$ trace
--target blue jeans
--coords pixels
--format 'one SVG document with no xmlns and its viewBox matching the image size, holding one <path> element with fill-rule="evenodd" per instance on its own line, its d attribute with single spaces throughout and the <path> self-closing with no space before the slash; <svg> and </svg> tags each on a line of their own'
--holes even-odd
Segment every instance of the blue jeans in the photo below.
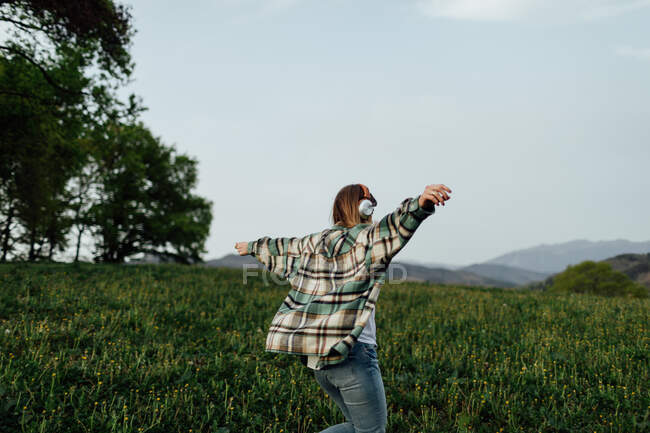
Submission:
<svg viewBox="0 0 650 433">
<path fill-rule="evenodd" d="M 385 433 L 387 418 L 387 408 L 384 388 L 377 357 L 376 345 L 357 341 L 350 351 L 347 359 L 343 362 L 322 370 L 313 370 L 316 380 L 324 390 L 340 408 L 347 422 L 329 427 L 320 433 Z"/>
</svg>

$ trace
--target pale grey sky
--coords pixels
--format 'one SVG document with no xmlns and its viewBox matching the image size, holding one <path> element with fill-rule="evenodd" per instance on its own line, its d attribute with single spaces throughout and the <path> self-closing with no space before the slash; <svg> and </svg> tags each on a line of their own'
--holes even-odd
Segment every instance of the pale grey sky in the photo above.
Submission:
<svg viewBox="0 0 650 433">
<path fill-rule="evenodd" d="M 350 183 L 365 182 L 378 200 L 376 218 L 394 210 L 404 198 L 418 195 L 428 183 L 444 183 L 452 189 L 452 200 L 428 219 L 397 258 L 401 260 L 471 264 L 520 248 L 575 239 L 645 241 L 650 239 L 650 25 L 650 1 L 549 0 L 394 0 L 221 0 L 182 2 L 130 1 L 137 33 L 132 51 L 136 67 L 131 91 L 141 96 L 149 110 L 142 119 L 163 141 L 200 160 L 200 194 L 214 200 L 214 217 L 206 259 L 234 252 L 233 243 L 268 236 L 301 236 L 327 228 L 333 199 L 339 188 Z"/>
</svg>

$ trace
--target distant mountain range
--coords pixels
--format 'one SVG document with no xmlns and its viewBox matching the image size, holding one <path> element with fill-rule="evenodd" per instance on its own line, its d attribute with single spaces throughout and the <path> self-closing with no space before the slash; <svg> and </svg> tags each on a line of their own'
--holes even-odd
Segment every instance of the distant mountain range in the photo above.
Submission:
<svg viewBox="0 0 650 433">
<path fill-rule="evenodd" d="M 467 266 L 461 269 L 461 270 L 479 275 L 486 278 L 490 278 L 499 281 L 503 281 L 511 285 L 518 286 L 524 285 L 534 281 L 541 281 L 549 275 L 547 273 L 532 271 L 520 268 L 498 264 L 484 263 Z"/>
<path fill-rule="evenodd" d="M 442 268 L 435 268 L 427 266 L 395 261 L 390 264 L 387 273 L 387 280 L 391 280 L 396 281 L 400 280 L 425 281 L 443 284 L 452 284 L 459 285 L 509 287 L 517 285 L 504 279 L 498 279 L 461 269 L 453 270 Z"/>
<path fill-rule="evenodd" d="M 561 272 L 569 265 L 577 264 L 587 260 L 599 261 L 625 253 L 642 254 L 650 252 L 650 241 L 644 242 L 633 242 L 625 240 L 601 241 L 574 240 L 565 243 L 537 246 L 508 253 L 487 261 L 486 264 L 497 264 L 549 274 Z"/>
<path fill-rule="evenodd" d="M 617 270 L 630 274 L 638 273 L 640 277 L 632 277 L 640 281 L 650 280 L 649 259 L 646 263 L 628 253 L 650 253 L 650 242 L 631 242 L 626 240 L 596 241 L 576 240 L 560 244 L 544 245 L 515 251 L 478 264 L 462 267 L 439 264 L 429 265 L 396 261 L 391 264 L 388 271 L 388 279 L 398 280 L 403 279 L 447 284 L 507 287 L 524 286 L 537 281 L 543 281 L 552 274 L 563 271 L 566 267 L 587 260 L 600 261 L 606 259 Z M 260 263 L 252 256 L 239 256 L 232 253 L 221 258 L 204 262 L 205 266 L 240 268 L 245 264 L 261 267 Z"/>
</svg>

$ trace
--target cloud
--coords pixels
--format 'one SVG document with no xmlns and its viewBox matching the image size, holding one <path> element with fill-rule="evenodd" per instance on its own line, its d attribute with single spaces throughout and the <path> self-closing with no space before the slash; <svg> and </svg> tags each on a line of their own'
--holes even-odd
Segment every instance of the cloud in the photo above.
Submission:
<svg viewBox="0 0 650 433">
<path fill-rule="evenodd" d="M 518 0 L 419 0 L 417 3 L 418 7 L 426 14 L 435 17 L 458 19 L 479 20 L 512 20 L 521 17 L 530 7 L 534 1 Z"/>
<path fill-rule="evenodd" d="M 539 19 L 597 19 L 617 15 L 650 6 L 650 0 L 565 0 L 561 1 L 543 0 L 416 0 L 417 7 L 424 13 L 432 17 L 465 20 L 490 21 L 510 21 L 534 18 Z"/>
<path fill-rule="evenodd" d="M 615 48 L 615 53 L 621 56 L 628 57 L 643 60 L 650 60 L 650 48 L 640 48 L 625 46 L 620 46 Z"/>
</svg>

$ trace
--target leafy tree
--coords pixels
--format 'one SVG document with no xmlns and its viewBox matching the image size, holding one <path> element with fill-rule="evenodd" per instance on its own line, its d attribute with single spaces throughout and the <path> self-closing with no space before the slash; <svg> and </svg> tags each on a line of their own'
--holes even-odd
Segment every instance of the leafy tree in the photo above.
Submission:
<svg viewBox="0 0 650 433">
<path fill-rule="evenodd" d="M 40 74 L 47 85 L 51 88 L 47 95 L 25 86 L 20 90 L 0 85 L 0 95 L 18 96 L 49 106 L 60 106 L 60 101 L 69 97 L 76 99 L 75 114 L 82 117 L 86 124 L 97 124 L 109 119 L 127 118 L 132 119 L 143 110 L 140 99 L 131 94 L 126 102 L 117 96 L 118 89 L 128 82 L 134 67 L 129 51 L 134 31 L 131 25 L 131 16 L 127 7 L 117 4 L 111 0 L 33 0 L 29 1 L 0 0 L 0 23 L 6 31 L 0 37 L 0 56 L 10 59 L 25 61 Z M 83 87 L 65 80 L 74 74 L 52 74 L 51 70 L 68 59 L 75 59 L 67 65 L 85 80 Z"/>
<path fill-rule="evenodd" d="M 99 177 L 98 202 L 91 207 L 92 230 L 97 239 L 97 261 L 124 263 L 126 258 L 139 253 L 148 253 L 179 262 L 188 263 L 200 261 L 211 220 L 210 202 L 191 193 L 197 182 L 196 161 L 184 155 L 176 155 L 174 149 L 165 146 L 141 124 L 119 124 L 115 123 L 98 132 L 97 159 Z"/>
<path fill-rule="evenodd" d="M 78 144 L 81 132 L 105 121 L 122 117 L 131 118 L 142 109 L 133 95 L 125 105 L 115 96 L 117 88 L 129 79 L 133 66 L 128 49 L 133 33 L 128 9 L 109 0 L 43 1 L 0 1 L 0 22 L 4 30 L 0 37 L 0 152 L 3 156 L 0 167 L 0 259 L 4 261 L 10 256 L 32 260 L 52 257 L 56 250 L 62 251 L 66 246 L 68 233 L 73 224 L 84 233 L 86 220 L 79 190 L 76 194 L 67 187 L 72 177 L 78 179 L 89 151 Z"/>
<path fill-rule="evenodd" d="M 61 50 L 76 48 L 83 54 L 83 65 L 87 66 L 95 62 L 103 72 L 114 78 L 126 78 L 131 74 L 133 66 L 128 48 L 129 49 L 134 32 L 131 26 L 131 16 L 128 8 L 111 0 L 0 0 L 0 19 L 10 31 L 9 43 L 5 42 L 0 47 L 0 51 L 21 57 L 39 68 L 48 82 L 54 87 L 66 89 L 65 85 L 49 75 L 46 70 L 48 61 Z"/>
<path fill-rule="evenodd" d="M 51 257 L 56 248 L 63 249 L 69 222 L 64 216 L 67 200 L 65 189 L 70 170 L 79 164 L 79 148 L 73 143 L 84 125 L 74 109 L 81 98 L 79 93 L 60 94 L 51 87 L 43 75 L 24 59 L 0 57 L 0 88 L 13 89 L 16 94 L 0 96 L 0 152 L 3 156 L 0 166 L 0 198 L 4 205 L 0 208 L 5 223 L 2 232 L 2 260 L 6 260 L 8 255 L 17 243 L 28 245 L 28 251 L 21 255 L 30 260 L 42 257 Z M 75 89 L 83 88 L 86 81 L 75 65 L 76 58 L 61 58 L 59 64 L 49 69 L 49 74 Z M 33 92 L 50 103 L 23 97 L 25 91 Z M 47 254 L 42 248 L 49 244 Z"/>
<path fill-rule="evenodd" d="M 211 221 L 210 202 L 191 193 L 197 182 L 196 161 L 165 146 L 135 119 L 143 109 L 133 95 L 124 103 L 116 96 L 118 88 L 129 80 L 133 67 L 129 51 L 133 31 L 128 9 L 110 0 L 34 0 L 30 1 L 0 0 L 0 24 L 8 30 L 0 36 L 0 155 L 0 259 L 19 258 L 30 260 L 53 259 L 55 253 L 68 247 L 71 229 L 76 228 L 75 257 L 78 261 L 82 235 L 89 231 L 97 242 L 96 261 L 121 262 L 135 254 L 144 252 L 186 263 L 199 262 Z"/>
<path fill-rule="evenodd" d="M 586 261 L 574 266 L 570 266 L 563 272 L 553 277 L 553 284 L 550 289 L 551 291 L 560 292 L 587 293 L 608 296 L 622 296 L 647 297 L 648 293 L 646 288 L 636 283 L 624 274 L 613 270 L 610 264 L 603 262 Z"/>
</svg>

